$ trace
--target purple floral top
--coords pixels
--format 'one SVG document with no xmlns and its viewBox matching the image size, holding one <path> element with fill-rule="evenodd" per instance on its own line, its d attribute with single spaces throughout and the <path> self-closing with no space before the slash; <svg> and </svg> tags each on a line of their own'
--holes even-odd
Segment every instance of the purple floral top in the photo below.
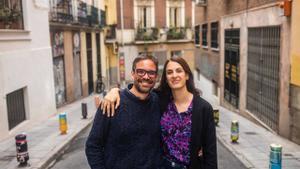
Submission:
<svg viewBox="0 0 300 169">
<path fill-rule="evenodd" d="M 164 155 L 169 158 L 175 160 L 184 164 L 187 165 L 190 163 L 190 152 L 189 148 L 191 139 L 191 127 L 192 105 L 192 101 L 187 110 L 186 112 L 178 113 L 177 109 L 173 101 L 168 104 L 168 106 L 166 112 L 162 115 L 161 122 L 161 127 L 163 143 L 163 147 Z"/>
</svg>

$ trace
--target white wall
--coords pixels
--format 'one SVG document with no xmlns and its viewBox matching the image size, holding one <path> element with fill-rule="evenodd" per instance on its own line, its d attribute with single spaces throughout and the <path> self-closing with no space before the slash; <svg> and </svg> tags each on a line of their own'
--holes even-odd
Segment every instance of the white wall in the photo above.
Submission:
<svg viewBox="0 0 300 169">
<path fill-rule="evenodd" d="M 138 50 L 137 46 L 123 46 L 124 47 L 120 48 L 120 51 L 118 52 L 122 52 L 124 53 L 125 67 L 125 79 L 126 81 L 130 81 L 132 80 L 131 76 L 132 64 L 134 60 L 134 58 L 138 56 Z"/>
<path fill-rule="evenodd" d="M 23 130 L 34 122 L 37 122 L 48 117 L 56 112 L 53 72 L 52 57 L 51 51 L 49 30 L 48 11 L 47 4 L 37 3 L 41 1 L 29 1 L 23 0 L 23 8 L 24 14 L 25 30 L 15 31 L 0 30 L 0 75 L 1 79 L 0 84 L 0 140 Z M 24 123 L 16 127 L 12 130 L 8 132 L 8 123 L 6 103 L 6 95 L 21 88 L 25 88 L 25 104 L 27 121 L 24 127 Z"/>
<path fill-rule="evenodd" d="M 219 104 L 219 97 L 213 94 L 214 87 L 212 81 L 209 80 L 204 76 L 200 74 L 200 80 L 198 80 L 198 75 L 197 71 L 194 71 L 194 80 L 196 88 L 200 89 L 202 93 L 202 95 L 201 96 L 211 104 L 214 108 L 218 106 Z M 218 92 L 219 94 L 219 90 L 218 88 Z"/>
</svg>

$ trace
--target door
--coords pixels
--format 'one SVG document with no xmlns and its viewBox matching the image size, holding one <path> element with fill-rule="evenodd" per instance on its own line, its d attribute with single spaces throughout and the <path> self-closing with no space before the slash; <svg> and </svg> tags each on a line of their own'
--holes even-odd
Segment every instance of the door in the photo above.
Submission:
<svg viewBox="0 0 300 169">
<path fill-rule="evenodd" d="M 278 132 L 279 110 L 279 72 L 280 50 L 280 26 L 272 26 L 274 27 L 269 27 L 249 28 L 248 33 L 248 53 L 247 88 L 247 109 L 262 121 L 274 130 Z"/>
<path fill-rule="evenodd" d="M 224 74 L 224 96 L 225 100 L 235 107 L 238 108 L 239 102 L 239 71 L 240 49 L 239 51 L 240 45 L 240 30 L 238 29 L 231 29 L 229 30 L 225 30 L 225 62 L 224 69 L 225 67 Z"/>
<path fill-rule="evenodd" d="M 93 74 L 93 67 L 92 52 L 92 48 L 91 33 L 86 33 L 86 43 L 87 57 L 87 61 L 88 77 L 88 93 L 90 94 L 94 92 Z"/>
</svg>

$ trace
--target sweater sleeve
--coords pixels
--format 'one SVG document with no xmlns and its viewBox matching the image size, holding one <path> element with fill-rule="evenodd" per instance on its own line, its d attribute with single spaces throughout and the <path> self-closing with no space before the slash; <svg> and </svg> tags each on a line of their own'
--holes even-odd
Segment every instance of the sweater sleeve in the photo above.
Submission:
<svg viewBox="0 0 300 169">
<path fill-rule="evenodd" d="M 204 144 L 204 155 L 205 153 L 204 159 L 204 163 L 205 169 L 217 169 L 217 156 L 216 137 L 216 132 L 214 120 L 213 115 L 213 110 L 211 105 L 209 105 L 206 109 L 205 115 L 206 115 L 204 122 L 205 123 L 205 134 L 204 139 L 205 137 Z"/>
<path fill-rule="evenodd" d="M 88 162 L 91 168 L 92 169 L 105 169 L 104 156 L 104 149 L 105 141 L 107 136 L 109 119 L 105 116 L 103 115 L 101 110 L 98 108 L 96 115 L 94 119 L 93 125 L 87 140 L 85 150 Z"/>
</svg>

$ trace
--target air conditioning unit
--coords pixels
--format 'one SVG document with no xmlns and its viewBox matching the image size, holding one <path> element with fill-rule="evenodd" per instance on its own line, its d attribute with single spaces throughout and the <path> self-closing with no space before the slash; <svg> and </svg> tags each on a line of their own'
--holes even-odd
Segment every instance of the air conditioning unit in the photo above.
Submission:
<svg viewBox="0 0 300 169">
<path fill-rule="evenodd" d="M 195 0 L 196 4 L 196 5 L 201 6 L 207 6 L 207 0 Z"/>
</svg>

